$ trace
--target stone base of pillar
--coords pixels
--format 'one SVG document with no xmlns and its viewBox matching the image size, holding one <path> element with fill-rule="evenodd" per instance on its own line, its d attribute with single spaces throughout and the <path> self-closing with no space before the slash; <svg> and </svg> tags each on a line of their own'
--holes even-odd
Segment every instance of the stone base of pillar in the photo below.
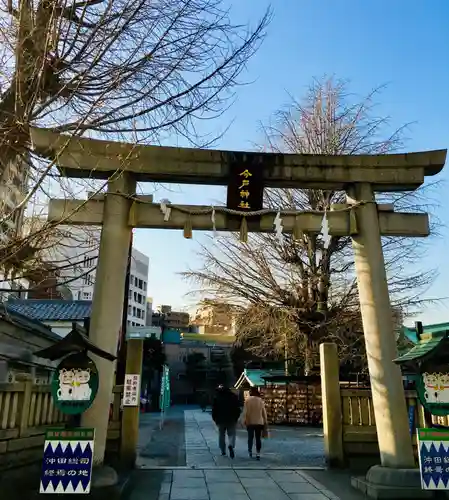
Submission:
<svg viewBox="0 0 449 500">
<path fill-rule="evenodd" d="M 396 469 L 384 467 L 377 465 L 370 468 L 365 477 L 353 477 L 351 481 L 352 486 L 361 491 L 369 498 L 382 500 L 411 499 L 424 499 L 441 498 L 441 496 L 436 497 L 436 492 L 421 489 L 421 482 L 419 469 Z"/>
<path fill-rule="evenodd" d="M 126 490 L 129 486 L 129 476 L 124 478 L 120 478 L 117 473 L 112 467 L 106 466 L 99 467 L 93 467 L 90 497 L 96 500 L 118 500 L 124 496 Z"/>
</svg>

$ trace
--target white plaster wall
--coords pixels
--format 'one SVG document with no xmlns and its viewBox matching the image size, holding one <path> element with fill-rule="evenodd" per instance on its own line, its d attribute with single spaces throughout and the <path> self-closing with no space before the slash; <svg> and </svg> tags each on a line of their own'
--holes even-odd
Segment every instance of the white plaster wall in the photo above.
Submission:
<svg viewBox="0 0 449 500">
<path fill-rule="evenodd" d="M 69 334 L 72 329 L 72 321 L 66 321 L 68 322 L 60 321 L 44 321 L 43 323 L 51 328 L 53 332 L 61 336 L 61 337 L 65 337 L 68 333 Z M 77 323 L 77 324 L 82 327 L 83 326 L 83 322 L 81 321 Z"/>
</svg>

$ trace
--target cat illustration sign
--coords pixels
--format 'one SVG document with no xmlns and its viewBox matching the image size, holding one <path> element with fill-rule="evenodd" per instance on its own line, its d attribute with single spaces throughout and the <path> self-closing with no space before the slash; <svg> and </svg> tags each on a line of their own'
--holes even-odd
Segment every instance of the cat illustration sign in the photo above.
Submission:
<svg viewBox="0 0 449 500">
<path fill-rule="evenodd" d="M 428 373 L 426 372 L 422 374 L 425 391 L 424 396 L 428 404 L 434 404 L 443 403 L 448 404 L 449 402 L 449 373 Z"/>
<path fill-rule="evenodd" d="M 449 414 L 449 373 L 441 371 L 441 367 L 436 370 L 427 369 L 417 377 L 417 391 L 419 399 L 423 405 L 431 414 L 439 416 L 444 416 Z"/>
<path fill-rule="evenodd" d="M 94 362 L 84 353 L 77 353 L 70 355 L 63 359 L 54 373 L 52 381 L 52 396 L 56 407 L 62 412 L 69 415 L 75 415 L 80 414 L 87 410 L 93 402 L 98 390 L 99 381 L 97 368 Z"/>
</svg>

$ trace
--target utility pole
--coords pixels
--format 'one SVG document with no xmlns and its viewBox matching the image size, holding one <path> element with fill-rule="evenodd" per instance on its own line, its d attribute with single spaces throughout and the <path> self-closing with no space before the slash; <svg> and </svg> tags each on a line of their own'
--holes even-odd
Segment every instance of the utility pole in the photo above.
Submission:
<svg viewBox="0 0 449 500">
<path fill-rule="evenodd" d="M 133 232 L 131 232 L 126 273 L 123 308 L 121 332 L 120 333 L 117 351 L 116 380 L 116 385 L 123 385 L 126 371 L 126 359 L 127 351 L 126 340 L 127 322 L 129 299 L 130 276 L 131 268 L 132 251 L 133 241 Z"/>
<path fill-rule="evenodd" d="M 285 376 L 288 376 L 289 374 L 288 359 L 288 341 L 287 330 L 285 330 L 284 337 L 284 368 Z"/>
</svg>

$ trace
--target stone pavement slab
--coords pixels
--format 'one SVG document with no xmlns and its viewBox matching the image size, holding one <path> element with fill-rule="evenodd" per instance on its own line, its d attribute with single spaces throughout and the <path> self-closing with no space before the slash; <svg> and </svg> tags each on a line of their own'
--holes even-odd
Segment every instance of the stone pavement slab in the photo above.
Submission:
<svg viewBox="0 0 449 500">
<path fill-rule="evenodd" d="M 134 489 L 128 500 L 183 500 L 325 500 L 339 500 L 339 498 L 319 482 L 301 470 L 279 471 L 267 470 L 221 470 L 217 468 L 213 470 L 198 470 L 140 471 L 140 487 L 144 487 L 145 491 Z M 155 479 L 156 475 L 159 481 L 159 487 L 155 488 Z M 346 500 L 346 496 L 342 499 Z"/>
<path fill-rule="evenodd" d="M 278 485 L 284 492 L 288 494 L 295 493 L 302 493 L 302 494 L 306 493 L 308 494 L 313 493 L 317 494 L 319 492 L 315 486 L 307 482 L 279 482 Z"/>
<path fill-rule="evenodd" d="M 307 481 L 302 475 L 295 473 L 295 471 L 270 470 L 266 472 L 272 479 L 278 483 L 286 482 L 287 483 L 294 483 L 296 482 L 301 483 Z"/>
<path fill-rule="evenodd" d="M 268 475 L 266 470 L 262 469 L 258 470 L 247 469 L 249 470 L 241 469 L 234 470 L 239 478 L 239 479 L 246 478 L 264 478 Z"/>
<path fill-rule="evenodd" d="M 265 490 L 257 488 L 250 488 L 247 490 L 248 498 L 251 500 L 289 500 L 288 496 L 280 490 L 276 491 L 270 490 Z"/>
<path fill-rule="evenodd" d="M 266 477 L 254 478 L 241 477 L 240 480 L 243 486 L 246 488 L 276 489 L 279 489 L 278 483 L 274 482 L 266 473 Z"/>
<path fill-rule="evenodd" d="M 228 493 L 225 491 L 220 491 L 222 492 L 211 493 L 210 496 L 210 500 L 231 500 L 229 499 L 233 500 L 248 500 L 249 497 L 246 493 L 242 494 L 232 494 L 232 497 L 230 497 Z"/>
<path fill-rule="evenodd" d="M 180 487 L 178 488 L 172 488 L 169 499 L 172 500 L 209 500 L 210 497 L 206 488 L 202 489 L 190 488 Z"/>
<path fill-rule="evenodd" d="M 186 478 L 177 480 L 175 476 L 172 485 L 173 488 L 193 488 L 197 489 L 206 488 L 206 482 L 204 477 L 201 478 L 195 477 Z"/>
<path fill-rule="evenodd" d="M 292 500 L 328 500 L 329 497 L 324 496 L 324 495 L 320 493 L 300 494 L 293 494 L 288 497 Z"/>
<path fill-rule="evenodd" d="M 232 483 L 240 483 L 239 477 L 234 470 L 206 470 L 204 472 L 206 480 L 209 484 Z"/>
<path fill-rule="evenodd" d="M 175 481 L 180 480 L 182 480 L 186 478 L 204 478 L 204 473 L 202 470 L 188 469 L 182 469 L 178 470 L 174 470 L 172 473 L 173 477 Z"/>
<path fill-rule="evenodd" d="M 223 491 L 229 492 L 229 496 L 233 496 L 234 494 L 238 494 L 245 495 L 245 489 L 243 484 L 235 482 L 227 483 L 213 483 L 208 482 L 208 490 L 210 494 L 215 493 L 217 494 Z"/>
</svg>

